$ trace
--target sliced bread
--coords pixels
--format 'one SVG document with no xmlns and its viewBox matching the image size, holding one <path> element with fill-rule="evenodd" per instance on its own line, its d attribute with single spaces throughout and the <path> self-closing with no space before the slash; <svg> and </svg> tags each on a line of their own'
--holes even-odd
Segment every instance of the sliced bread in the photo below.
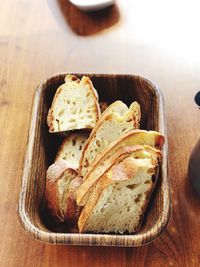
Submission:
<svg viewBox="0 0 200 267">
<path fill-rule="evenodd" d="M 77 226 L 78 219 L 80 215 L 82 208 L 83 207 L 77 206 L 76 201 L 76 191 L 82 182 L 82 178 L 78 177 L 75 178 L 71 181 L 67 195 L 67 206 L 65 214 L 65 221 L 73 225 Z"/>
<path fill-rule="evenodd" d="M 130 233 L 137 232 L 140 227 L 142 219 L 152 191 L 155 185 L 157 175 L 158 165 L 156 161 L 149 157 L 140 159 L 138 158 L 128 157 L 119 162 L 114 164 L 99 182 L 94 189 L 90 197 L 79 218 L 78 223 L 79 231 L 82 232 L 108 233 L 109 232 L 122 233 L 126 232 Z"/>
<path fill-rule="evenodd" d="M 79 168 L 79 164 L 83 149 L 85 143 L 89 135 L 89 133 L 87 132 L 82 132 L 74 133 L 75 132 L 68 134 L 68 135 L 64 140 L 59 149 L 58 153 L 57 153 L 55 161 L 61 160 L 62 159 L 66 161 L 68 165 L 69 166 L 74 169 L 78 169 Z"/>
<path fill-rule="evenodd" d="M 100 115 L 100 110 L 98 102 L 98 96 L 96 91 L 93 86 L 92 82 L 89 77 L 83 76 L 80 81 L 76 76 L 72 75 L 67 75 L 65 79 L 65 83 L 58 88 L 55 95 L 50 109 L 48 113 L 47 119 L 47 123 L 49 127 L 49 132 L 59 132 L 71 130 L 87 128 L 92 129 L 95 125 Z"/>
<path fill-rule="evenodd" d="M 100 178 L 105 172 L 112 164 L 115 158 L 119 157 L 121 153 L 123 153 L 124 149 L 128 146 L 141 145 L 148 145 L 160 149 L 164 142 L 164 138 L 159 132 L 153 131 L 137 130 L 133 130 L 122 137 L 115 142 L 111 143 L 111 144 L 106 150 L 102 152 L 93 164 L 92 164 L 90 169 L 86 175 L 84 180 L 80 187 L 78 188 L 77 193 L 77 205 L 83 206 L 86 204 L 88 197 L 93 188 L 96 184 Z"/>
<path fill-rule="evenodd" d="M 50 214 L 55 220 L 56 221 L 61 222 L 65 221 L 70 221 L 72 217 L 73 216 L 69 216 L 69 214 L 68 207 L 70 210 L 74 209 L 73 213 L 76 214 L 78 208 L 74 199 L 72 205 L 72 200 L 71 202 L 72 196 L 71 191 L 73 187 L 71 187 L 71 182 L 75 179 L 77 175 L 77 171 L 73 169 L 68 167 L 67 163 L 63 160 L 59 160 L 50 166 L 47 171 L 46 180 L 45 196 L 47 207 L 48 210 Z M 68 198 L 70 197 L 70 203 L 69 207 L 68 206 Z M 70 219 L 68 220 L 67 215 Z"/>
<path fill-rule="evenodd" d="M 86 142 L 81 158 L 80 163 L 80 174 L 84 177 L 87 173 L 91 165 L 95 160 L 98 155 L 114 141 L 118 139 L 125 134 L 131 130 L 139 128 L 140 114 L 140 107 L 137 102 L 133 102 L 129 109 L 122 101 L 116 101 L 107 108 L 102 115 L 96 125 L 91 132 L 90 136 Z"/>
</svg>

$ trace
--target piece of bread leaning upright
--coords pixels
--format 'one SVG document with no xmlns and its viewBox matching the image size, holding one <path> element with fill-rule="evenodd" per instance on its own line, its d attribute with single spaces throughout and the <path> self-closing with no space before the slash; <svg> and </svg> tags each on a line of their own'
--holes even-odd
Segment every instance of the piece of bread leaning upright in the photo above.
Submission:
<svg viewBox="0 0 200 267">
<path fill-rule="evenodd" d="M 81 184 L 81 179 L 77 177 L 78 173 L 75 169 L 69 167 L 67 162 L 64 160 L 58 160 L 48 168 L 46 178 L 46 185 L 45 192 L 46 206 L 50 215 L 52 216 L 55 221 L 60 222 L 66 222 L 70 224 L 76 223 L 80 212 L 80 207 L 76 206 L 75 196 L 76 188 Z"/>
<path fill-rule="evenodd" d="M 140 125 L 140 119 L 141 115 L 140 110 L 140 105 L 136 102 L 132 103 L 129 108 L 121 101 L 117 101 L 112 104 L 105 110 L 94 128 L 85 144 L 82 155 L 80 161 L 80 171 L 79 169 L 80 174 L 84 177 L 87 173 L 89 171 L 90 167 L 100 153 L 106 148 L 114 141 L 115 141 L 128 132 L 134 129 L 138 129 Z"/>
<path fill-rule="evenodd" d="M 161 151 L 149 146 L 133 146 L 124 155 L 117 158 L 101 179 L 93 190 L 78 220 L 79 231 L 82 232 L 109 233 L 107 232 L 122 233 L 126 232 L 131 233 L 139 231 L 142 221 L 142 219 L 150 197 L 156 183 L 158 171 L 158 166 L 161 156 Z"/>
<path fill-rule="evenodd" d="M 125 150 L 126 152 L 126 147 L 138 145 L 148 145 L 158 149 L 161 149 L 164 142 L 164 136 L 158 132 L 154 131 L 136 130 L 132 130 L 125 135 L 120 138 L 116 141 L 110 144 L 108 148 L 100 154 L 96 160 L 91 166 L 91 168 L 88 173 L 87 173 L 83 182 L 77 190 L 77 196 L 76 200 L 78 205 L 83 206 L 86 204 L 91 193 L 98 182 L 112 164 L 116 157 L 120 156 Z"/>
<path fill-rule="evenodd" d="M 47 118 L 47 123 L 49 127 L 49 132 L 53 132 L 51 133 L 66 131 L 80 129 L 92 129 L 95 125 L 100 115 L 100 110 L 98 100 L 98 95 L 89 77 L 83 76 L 81 80 L 74 75 L 68 74 L 65 78 L 65 83 L 60 86 L 57 90 L 54 97 L 51 107 L 49 110 Z"/>
<path fill-rule="evenodd" d="M 63 141 L 57 153 L 55 161 L 61 160 L 61 159 L 65 160 L 70 167 L 75 169 L 78 170 L 79 168 L 79 164 L 82 153 L 84 146 L 85 143 L 89 135 L 89 133 L 85 131 L 75 132 L 73 131 L 68 134 Z"/>
</svg>

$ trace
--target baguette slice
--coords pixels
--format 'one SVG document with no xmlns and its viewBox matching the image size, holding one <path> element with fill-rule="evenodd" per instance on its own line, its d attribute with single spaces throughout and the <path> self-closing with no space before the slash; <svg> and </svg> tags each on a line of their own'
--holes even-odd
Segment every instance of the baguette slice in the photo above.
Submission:
<svg viewBox="0 0 200 267">
<path fill-rule="evenodd" d="M 100 110 L 98 102 L 98 96 L 96 91 L 93 86 L 92 81 L 87 77 L 83 76 L 80 81 L 76 76 L 68 74 L 65 79 L 65 83 L 58 88 L 55 95 L 50 109 L 49 110 L 47 118 L 47 123 L 49 127 L 49 132 L 59 132 L 71 130 L 87 128 L 92 129 L 95 125 L 100 115 Z"/>
<path fill-rule="evenodd" d="M 104 151 L 103 151 L 92 165 L 88 173 L 87 173 L 83 182 L 77 191 L 77 198 L 76 200 L 78 205 L 83 206 L 86 204 L 88 197 L 96 184 L 100 178 L 105 172 L 112 164 L 115 159 L 124 151 L 125 147 L 137 145 L 148 145 L 160 149 L 164 143 L 164 139 L 163 135 L 158 132 L 154 131 L 137 130 L 133 130 L 122 137 L 115 142 L 111 143 L 109 147 Z"/>
<path fill-rule="evenodd" d="M 56 162 L 49 167 L 47 171 L 46 181 L 45 196 L 47 207 L 48 210 L 51 215 L 57 222 L 70 221 L 72 218 L 72 216 L 69 216 L 68 205 L 68 197 L 72 198 L 72 194 L 68 195 L 69 192 L 71 192 L 71 183 L 75 178 L 78 174 L 76 170 L 72 168 L 69 168 L 65 160 L 61 160 Z M 76 204 L 74 198 L 74 202 L 70 201 L 69 206 L 70 210 L 74 209 L 73 214 L 76 214 L 78 208 Z M 69 217 L 69 221 L 67 217 L 67 215 Z"/>
<path fill-rule="evenodd" d="M 67 195 L 67 207 L 65 215 L 65 220 L 66 222 L 70 222 L 71 225 L 73 225 L 77 226 L 78 219 L 80 215 L 82 208 L 83 207 L 77 206 L 76 201 L 76 191 L 82 182 L 82 180 L 81 178 L 77 176 L 71 181 Z"/>
<path fill-rule="evenodd" d="M 119 100 L 118 100 L 114 102 L 107 107 L 104 111 L 103 113 L 102 111 L 102 115 L 108 114 L 112 112 L 118 113 L 119 115 L 123 116 L 128 110 L 128 108 L 126 104 Z"/>
<path fill-rule="evenodd" d="M 91 132 L 90 136 L 86 142 L 81 158 L 80 163 L 80 174 L 84 177 L 87 173 L 91 165 L 95 160 L 99 153 L 100 153 L 113 142 L 131 130 L 139 128 L 139 123 L 141 115 L 140 112 L 140 106 L 137 102 L 133 102 L 129 109 L 122 101 L 116 101 L 107 108 L 102 115 L 96 125 Z"/>
<path fill-rule="evenodd" d="M 79 164 L 83 149 L 85 143 L 89 135 L 89 133 L 87 132 L 80 132 L 78 133 L 71 133 L 66 137 L 61 145 L 57 154 L 56 157 L 55 161 L 61 160 L 61 159 L 65 160 L 68 165 L 69 166 L 74 169 L 78 169 L 79 168 Z"/>
<path fill-rule="evenodd" d="M 96 186 L 81 214 L 79 218 L 78 225 L 80 232 L 91 232 L 100 233 L 98 232 L 106 233 L 110 232 L 121 233 L 127 232 L 131 233 L 139 231 L 144 213 L 146 208 L 152 191 L 155 185 L 157 178 L 158 162 L 151 158 L 137 158 L 129 157 L 119 162 L 114 164 L 104 176 L 104 177 Z"/>
</svg>

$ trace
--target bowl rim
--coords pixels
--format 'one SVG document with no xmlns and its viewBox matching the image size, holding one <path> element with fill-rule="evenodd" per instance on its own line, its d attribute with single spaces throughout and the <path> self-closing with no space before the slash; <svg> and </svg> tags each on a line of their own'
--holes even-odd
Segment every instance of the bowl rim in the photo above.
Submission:
<svg viewBox="0 0 200 267">
<path fill-rule="evenodd" d="M 148 79 L 138 75 L 126 74 L 109 74 L 83 73 L 66 72 L 60 73 L 51 76 L 39 84 L 35 92 L 32 109 L 27 144 L 27 148 L 24 160 L 21 188 L 17 212 L 19 220 L 24 230 L 30 234 L 35 239 L 47 243 L 74 245 L 99 246 L 117 246 L 134 247 L 149 244 L 162 234 L 166 228 L 170 219 L 171 213 L 171 206 L 170 183 L 168 172 L 168 145 L 165 114 L 163 94 L 156 85 Z M 65 74 L 73 74 L 78 76 L 89 75 L 99 77 L 116 77 L 133 78 L 145 81 L 154 92 L 159 102 L 159 114 L 162 118 L 159 117 L 159 130 L 165 137 L 165 142 L 163 148 L 163 159 L 161 167 L 166 173 L 164 190 L 166 194 L 163 194 L 163 211 L 151 229 L 144 233 L 138 233 L 131 235 L 104 234 L 70 233 L 62 233 L 46 232 L 36 227 L 32 222 L 26 212 L 26 196 L 28 180 L 27 179 L 30 168 L 33 151 L 34 140 L 37 117 L 37 114 L 40 98 L 47 84 L 52 80 L 64 78 Z"/>
</svg>

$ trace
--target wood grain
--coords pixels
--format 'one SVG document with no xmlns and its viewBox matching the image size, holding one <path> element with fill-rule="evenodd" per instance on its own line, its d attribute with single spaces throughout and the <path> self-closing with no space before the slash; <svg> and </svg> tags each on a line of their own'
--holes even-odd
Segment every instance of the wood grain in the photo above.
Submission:
<svg viewBox="0 0 200 267">
<path fill-rule="evenodd" d="M 91 24 L 90 29 L 92 34 L 78 35 L 68 23 L 62 10 L 65 6 L 56 0 L 43 1 L 39 0 L 30 1 L 26 0 L 11 1 L 7 0 L 0 3 L 0 103 L 0 122 L 1 132 L 0 145 L 1 149 L 0 158 L 0 231 L 1 235 L 0 252 L 0 266 L 7 266 L 103 266 L 200 266 L 200 260 L 200 219 L 198 215 L 200 211 L 200 202 L 189 185 L 187 175 L 187 166 L 190 153 L 200 134 L 199 111 L 193 103 L 193 98 L 200 85 L 200 61 L 199 38 L 198 34 L 200 19 L 198 15 L 199 9 L 194 1 L 172 1 L 144 1 L 118 0 L 117 4 L 120 17 L 117 23 L 110 27 L 105 18 L 105 30 L 94 30 Z M 76 72 L 111 73 L 122 73 L 139 74 L 146 77 L 155 82 L 163 91 L 166 105 L 169 148 L 169 171 L 171 182 L 173 211 L 169 226 L 163 235 L 150 245 L 140 248 L 84 247 L 46 245 L 32 239 L 23 231 L 18 219 L 16 211 L 21 183 L 22 170 L 28 132 L 33 97 L 36 86 L 47 77 L 57 72 Z M 84 32 L 84 18 L 76 17 L 74 23 L 80 27 L 79 31 Z"/>
<path fill-rule="evenodd" d="M 57 88 L 63 83 L 66 73 L 51 77 L 44 82 L 37 88 L 34 100 L 29 132 L 29 136 L 22 180 L 22 186 L 19 203 L 19 218 L 25 230 L 35 238 L 41 241 L 49 243 L 82 245 L 101 246 L 128 246 L 133 247 L 143 245 L 151 242 L 159 236 L 167 226 L 170 216 L 171 206 L 168 171 L 168 146 L 162 95 L 155 85 L 146 79 L 139 76 L 128 75 L 88 74 L 94 85 L 98 93 L 100 101 L 104 101 L 110 104 L 119 99 L 129 106 L 134 100 L 141 104 L 141 128 L 148 130 L 156 130 L 162 133 L 166 138 L 163 148 L 163 157 L 160 169 L 159 181 L 157 184 L 148 207 L 142 228 L 139 233 L 132 235 L 122 235 L 84 234 L 72 233 L 71 229 L 66 229 L 65 225 L 53 225 L 44 208 L 44 199 L 45 177 L 48 166 L 54 162 L 55 156 L 62 141 L 57 135 L 49 133 L 46 121 L 48 111 L 50 107 Z M 79 78 L 87 74 L 82 74 L 72 73 Z"/>
</svg>

